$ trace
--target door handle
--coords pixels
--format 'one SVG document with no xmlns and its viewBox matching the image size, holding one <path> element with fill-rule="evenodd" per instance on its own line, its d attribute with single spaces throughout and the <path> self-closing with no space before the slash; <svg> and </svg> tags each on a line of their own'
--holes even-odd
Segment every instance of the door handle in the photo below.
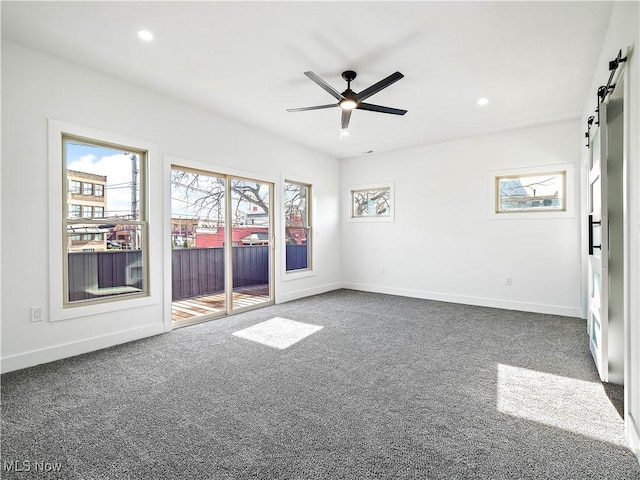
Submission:
<svg viewBox="0 0 640 480">
<path fill-rule="evenodd" d="M 593 255 L 594 248 L 602 249 L 601 245 L 593 245 L 593 229 L 594 225 L 601 225 L 601 221 L 594 221 L 592 213 L 588 217 L 589 226 L 588 227 L 588 244 L 589 256 Z"/>
</svg>

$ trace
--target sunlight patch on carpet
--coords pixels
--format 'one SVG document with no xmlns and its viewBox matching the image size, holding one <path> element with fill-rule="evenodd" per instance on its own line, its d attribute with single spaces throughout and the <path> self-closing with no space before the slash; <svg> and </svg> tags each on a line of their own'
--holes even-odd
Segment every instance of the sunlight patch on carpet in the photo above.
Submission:
<svg viewBox="0 0 640 480">
<path fill-rule="evenodd" d="M 239 337 L 257 342 L 272 347 L 280 349 L 285 349 L 319 330 L 324 327 L 304 323 L 278 317 L 271 319 L 239 331 L 233 333 L 233 335 Z"/>
<path fill-rule="evenodd" d="M 626 446 L 624 431 L 624 423 L 607 397 L 600 382 L 590 382 L 502 364 L 498 364 L 497 379 L 497 408 L 499 412 L 526 420 L 538 423 L 620 446 Z"/>
</svg>

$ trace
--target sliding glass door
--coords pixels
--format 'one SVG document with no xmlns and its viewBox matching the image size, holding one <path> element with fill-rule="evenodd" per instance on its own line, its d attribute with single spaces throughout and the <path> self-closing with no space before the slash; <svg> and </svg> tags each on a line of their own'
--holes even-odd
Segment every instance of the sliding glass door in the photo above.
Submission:
<svg viewBox="0 0 640 480">
<path fill-rule="evenodd" d="M 272 303 L 272 213 L 270 207 L 272 203 L 273 184 L 181 167 L 173 165 L 171 173 L 171 237 L 172 259 L 172 319 L 174 326 L 181 326 L 225 315 L 232 312 Z"/>
<path fill-rule="evenodd" d="M 232 309 L 236 310 L 270 301 L 272 297 L 271 292 L 271 268 L 273 251 L 271 209 L 273 189 L 271 184 L 245 179 L 234 178 L 230 180 L 231 186 L 230 190 L 231 230 L 233 236 L 231 262 L 233 266 L 232 273 Z"/>
</svg>

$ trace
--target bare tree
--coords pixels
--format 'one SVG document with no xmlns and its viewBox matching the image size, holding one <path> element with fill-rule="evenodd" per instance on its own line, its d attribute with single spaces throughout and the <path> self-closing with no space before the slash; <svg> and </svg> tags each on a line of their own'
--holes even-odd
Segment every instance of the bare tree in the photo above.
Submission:
<svg viewBox="0 0 640 480">
<path fill-rule="evenodd" d="M 501 195 L 506 196 L 520 195 L 520 190 L 523 189 L 526 193 L 528 188 L 531 192 L 533 197 L 537 196 L 536 195 L 537 186 L 548 186 L 552 184 L 556 181 L 557 176 L 553 176 L 546 179 L 537 182 L 533 182 L 528 184 L 522 184 L 520 180 L 515 179 L 510 183 L 503 183 L 501 190 Z"/>
<path fill-rule="evenodd" d="M 523 185 L 523 188 L 527 188 L 531 190 L 534 198 L 536 195 L 536 186 L 548 186 L 554 182 L 557 176 L 553 176 L 539 182 L 533 182 L 529 184 L 525 185 Z"/>
<path fill-rule="evenodd" d="M 375 210 L 375 215 L 383 215 L 389 212 L 389 207 L 390 191 L 387 189 L 380 189 L 378 190 L 365 190 L 353 192 L 353 196 L 354 208 L 353 215 L 357 217 L 369 215 L 369 206 L 374 204 Z"/>
<path fill-rule="evenodd" d="M 199 217 L 217 219 L 219 224 L 224 222 L 225 200 L 225 179 L 217 177 L 181 170 L 172 170 L 171 174 L 172 196 L 175 200 L 183 202 Z M 232 206 L 234 213 L 234 223 L 242 223 L 245 213 L 242 207 L 249 205 L 257 206 L 259 213 L 269 214 L 269 190 L 259 183 L 242 180 L 231 180 Z"/>
<path fill-rule="evenodd" d="M 238 196 L 237 200 L 238 204 L 243 200 L 249 203 L 256 205 L 261 208 L 263 212 L 267 214 L 269 213 L 268 196 L 268 191 L 262 192 L 261 184 L 248 182 L 239 180 L 233 180 L 231 186 L 231 191 Z"/>
<path fill-rule="evenodd" d="M 293 221 L 294 223 L 294 219 L 300 212 L 300 205 L 303 200 L 303 191 L 307 192 L 305 187 L 304 190 L 299 184 L 285 182 L 285 199 L 284 203 L 286 224 L 290 227 Z"/>
</svg>

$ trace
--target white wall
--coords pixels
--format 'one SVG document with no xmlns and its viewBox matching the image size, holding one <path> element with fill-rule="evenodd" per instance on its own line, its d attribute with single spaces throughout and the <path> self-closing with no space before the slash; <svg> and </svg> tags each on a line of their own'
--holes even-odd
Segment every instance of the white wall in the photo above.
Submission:
<svg viewBox="0 0 640 480">
<path fill-rule="evenodd" d="M 276 296 L 281 301 L 340 287 L 340 226 L 337 220 L 339 197 L 339 166 L 337 160 L 213 115 L 200 109 L 3 40 L 2 49 L 2 289 L 2 371 L 8 371 L 108 346 L 116 343 L 166 331 L 168 314 L 161 298 L 170 295 L 165 280 L 170 267 L 164 259 L 162 234 L 151 239 L 150 254 L 162 264 L 162 275 L 151 279 L 151 290 L 163 292 L 155 303 L 138 308 L 53 322 L 48 319 L 49 291 L 49 217 L 47 123 L 50 118 L 89 128 L 140 139 L 155 144 L 158 155 L 152 160 L 151 207 L 168 226 L 168 211 L 162 210 L 168 190 L 165 156 L 177 157 L 225 169 L 276 179 L 278 189 L 282 177 L 307 179 L 313 182 L 315 198 L 315 275 L 283 282 L 281 271 L 277 274 Z M 29 322 L 30 306 L 45 306 L 45 322 Z"/>
<path fill-rule="evenodd" d="M 632 52 L 625 66 L 627 87 L 626 94 L 627 121 L 629 125 L 627 143 L 627 207 L 626 211 L 628 228 L 625 234 L 626 249 L 625 253 L 628 270 L 625 282 L 627 303 L 626 308 L 625 333 L 625 420 L 632 447 L 640 461 L 640 294 L 640 215 L 640 51 L 640 4 L 636 2 L 616 2 L 602 49 L 593 55 L 599 57 L 594 73 L 589 96 L 585 101 L 584 113 L 581 122 L 582 132 L 586 131 L 587 118 L 594 113 L 596 105 L 596 92 L 598 87 L 606 84 L 609 77 L 608 63 L 615 58 L 619 50 L 632 46 Z M 587 298 L 586 283 L 583 297 Z M 586 279 L 586 265 L 583 269 Z M 586 159 L 586 153 L 583 148 L 583 154 Z"/>
<path fill-rule="evenodd" d="M 569 176 L 573 193 L 569 200 L 570 213 L 520 218 L 491 215 L 492 171 L 540 166 L 544 172 L 548 165 L 568 164 L 577 165 L 580 159 L 580 133 L 578 120 L 388 153 L 369 155 L 343 160 L 341 165 L 343 192 L 343 275 L 345 287 L 456 302 L 576 316 L 580 314 L 580 283 L 579 220 L 576 214 L 576 175 Z M 393 181 L 395 188 L 395 221 L 384 223 L 347 223 L 347 185 Z M 512 286 L 505 285 L 507 275 L 513 278 Z"/>
</svg>

